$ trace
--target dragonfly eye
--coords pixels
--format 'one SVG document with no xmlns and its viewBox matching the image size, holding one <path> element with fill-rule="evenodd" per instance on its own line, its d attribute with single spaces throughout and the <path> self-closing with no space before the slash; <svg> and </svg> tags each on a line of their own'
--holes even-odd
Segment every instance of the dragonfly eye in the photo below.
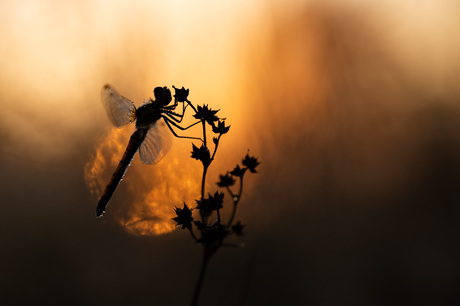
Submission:
<svg viewBox="0 0 460 306">
<path fill-rule="evenodd" d="M 154 94 L 155 100 L 164 106 L 168 105 L 172 100 L 172 96 L 170 90 L 166 87 L 156 87 L 154 90 Z"/>
</svg>

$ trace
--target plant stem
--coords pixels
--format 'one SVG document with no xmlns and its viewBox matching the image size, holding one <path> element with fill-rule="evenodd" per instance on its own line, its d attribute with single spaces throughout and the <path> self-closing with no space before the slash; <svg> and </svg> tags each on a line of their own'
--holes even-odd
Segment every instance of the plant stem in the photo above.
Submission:
<svg viewBox="0 0 460 306">
<path fill-rule="evenodd" d="M 194 293 L 192 299 L 191 306 L 195 306 L 198 305 L 198 302 L 201 289 L 204 277 L 209 260 L 210 257 L 207 254 L 205 247 L 203 249 L 203 258 L 200 270 L 198 279 L 196 284 Z"/>
<path fill-rule="evenodd" d="M 234 204 L 232 214 L 230 218 L 228 223 L 227 224 L 227 228 L 230 228 L 233 222 L 234 217 L 236 213 L 237 208 L 237 204 L 235 202 Z"/>
<path fill-rule="evenodd" d="M 192 228 L 189 228 L 190 233 L 192 237 L 196 242 L 198 239 L 194 233 Z"/>
<path fill-rule="evenodd" d="M 194 105 L 188 100 L 185 101 L 189 104 L 187 105 L 190 105 L 191 106 L 195 113 L 197 113 L 197 111 Z"/>
<path fill-rule="evenodd" d="M 205 187 L 205 182 L 208 166 L 204 166 L 202 178 L 201 189 L 201 199 L 204 199 Z"/>
<path fill-rule="evenodd" d="M 206 127 L 205 122 L 203 119 L 202 122 L 203 132 L 204 146 L 207 147 L 206 132 Z"/>
<path fill-rule="evenodd" d="M 234 196 L 230 189 L 230 188 L 227 187 L 227 191 L 228 191 L 232 198 L 233 204 L 233 208 L 231 216 L 227 224 L 227 228 L 230 228 L 232 224 L 236 213 L 237 207 L 242 195 L 243 185 L 243 175 L 240 179 L 240 187 L 238 195 L 236 196 L 237 198 L 235 202 L 235 194 Z"/>
<path fill-rule="evenodd" d="M 218 138 L 217 139 L 217 143 L 216 141 L 214 151 L 211 157 L 211 160 L 214 160 L 215 155 L 218 147 L 219 141 L 222 135 L 223 134 L 219 134 Z"/>
</svg>

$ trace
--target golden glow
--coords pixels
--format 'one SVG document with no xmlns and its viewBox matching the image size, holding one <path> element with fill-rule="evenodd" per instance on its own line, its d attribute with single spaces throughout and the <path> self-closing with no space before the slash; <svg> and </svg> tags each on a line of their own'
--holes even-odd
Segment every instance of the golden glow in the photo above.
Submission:
<svg viewBox="0 0 460 306">
<path fill-rule="evenodd" d="M 128 129 L 120 129 L 112 128 L 110 132 L 102 143 L 96 147 L 96 151 L 87 163 L 84 170 L 85 181 L 89 188 L 92 195 L 97 196 L 101 196 L 105 186 L 108 181 L 104 183 L 103 178 L 104 173 L 110 171 L 110 168 L 115 168 L 113 166 L 117 164 L 122 156 L 125 148 L 122 141 L 126 141 L 128 134 Z"/>
<path fill-rule="evenodd" d="M 417 102 L 406 102 L 393 87 L 394 75 L 409 76 L 411 88 L 421 88 L 434 97 L 445 92 L 458 92 L 460 39 L 457 34 L 459 5 L 454 1 L 380 1 L 339 0 L 243 1 L 228 0 L 164 1 L 56 1 L 52 0 L 32 1 L 0 1 L 0 77 L 1 129 L 5 126 L 15 143 L 5 149 L 10 155 L 36 148 L 34 159 L 47 161 L 81 152 L 83 143 L 92 156 L 85 167 L 85 180 L 95 200 L 87 205 L 94 206 L 126 148 L 132 128 L 112 129 L 97 142 L 101 131 L 110 125 L 99 97 L 101 85 L 109 83 L 138 106 L 158 86 L 184 86 L 190 89 L 190 100 L 196 104 L 208 104 L 231 124 L 230 133 L 224 137 L 209 175 L 211 184 L 218 173 L 231 169 L 249 149 L 265 163 L 281 160 L 280 147 L 304 141 L 302 137 L 309 133 L 315 135 L 318 147 L 333 141 L 334 130 L 356 101 L 370 101 L 364 106 L 375 105 L 374 90 L 384 88 L 386 95 L 380 109 L 407 110 Z M 108 208 L 108 212 L 131 232 L 138 234 L 160 234 L 172 230 L 173 207 L 185 201 L 193 206 L 199 187 L 200 165 L 189 158 L 190 141 L 175 141 L 171 152 L 156 166 L 144 166 L 136 155 Z M 382 119 L 376 107 L 371 113 Z M 397 67 L 385 73 L 386 66 Z M 344 101 L 343 93 L 348 94 L 349 101 Z M 365 139 L 361 130 L 355 132 Z M 388 61 L 379 65 L 381 58 Z M 355 105 L 356 112 L 363 111 Z"/>
<path fill-rule="evenodd" d="M 146 235 L 163 234 L 171 231 L 175 228 L 174 223 L 171 219 L 174 215 L 173 207 L 181 207 L 185 201 L 191 207 L 195 206 L 195 199 L 199 197 L 200 187 L 200 167 L 191 160 L 181 144 L 176 145 L 182 150 L 172 149 L 164 159 L 155 165 L 145 165 L 140 162 L 137 154 L 114 195 L 107 207 L 107 215 L 111 216 L 133 234 Z M 121 129 L 112 128 L 102 141 L 97 145 L 93 154 L 85 167 L 85 181 L 95 199 L 101 196 L 104 189 L 123 154 L 131 133 L 132 129 L 126 127 Z"/>
</svg>

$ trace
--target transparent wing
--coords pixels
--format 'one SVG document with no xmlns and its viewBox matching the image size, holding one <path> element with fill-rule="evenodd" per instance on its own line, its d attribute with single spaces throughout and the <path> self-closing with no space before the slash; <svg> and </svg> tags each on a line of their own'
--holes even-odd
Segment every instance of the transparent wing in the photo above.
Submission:
<svg viewBox="0 0 460 306">
<path fill-rule="evenodd" d="M 103 86 L 101 93 L 101 99 L 109 118 L 114 125 L 119 128 L 124 125 L 130 123 L 134 121 L 136 112 L 136 108 L 133 102 L 119 94 L 115 89 L 108 84 Z"/>
<path fill-rule="evenodd" d="M 172 135 L 163 119 L 158 119 L 154 124 L 148 131 L 146 136 L 139 149 L 140 157 L 143 163 L 148 164 L 156 164 L 167 154 L 171 147 L 172 141 Z"/>
</svg>

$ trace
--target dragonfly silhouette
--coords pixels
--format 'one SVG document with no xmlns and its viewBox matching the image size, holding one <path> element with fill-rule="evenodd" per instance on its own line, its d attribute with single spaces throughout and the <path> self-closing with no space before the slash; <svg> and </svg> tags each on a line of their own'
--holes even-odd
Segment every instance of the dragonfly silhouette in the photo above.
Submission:
<svg viewBox="0 0 460 306">
<path fill-rule="evenodd" d="M 107 205 L 138 149 L 142 162 L 146 164 L 154 164 L 159 162 L 166 154 L 169 150 L 171 145 L 171 135 L 166 127 L 178 138 L 201 139 L 196 137 L 180 136 L 173 130 L 172 126 L 185 130 L 200 122 L 199 121 L 187 127 L 182 127 L 178 124 L 182 121 L 187 105 L 183 102 L 182 115 L 174 112 L 178 104 L 177 100 L 171 105 L 172 98 L 170 90 L 166 87 L 155 87 L 154 92 L 155 100 L 150 99 L 137 109 L 133 102 L 121 95 L 111 86 L 107 84 L 102 87 L 101 98 L 109 118 L 114 125 L 119 128 L 126 124 L 131 123 L 136 119 L 136 130 L 132 135 L 123 156 L 104 191 L 97 206 L 96 212 L 96 216 L 99 217 L 104 213 Z"/>
</svg>

